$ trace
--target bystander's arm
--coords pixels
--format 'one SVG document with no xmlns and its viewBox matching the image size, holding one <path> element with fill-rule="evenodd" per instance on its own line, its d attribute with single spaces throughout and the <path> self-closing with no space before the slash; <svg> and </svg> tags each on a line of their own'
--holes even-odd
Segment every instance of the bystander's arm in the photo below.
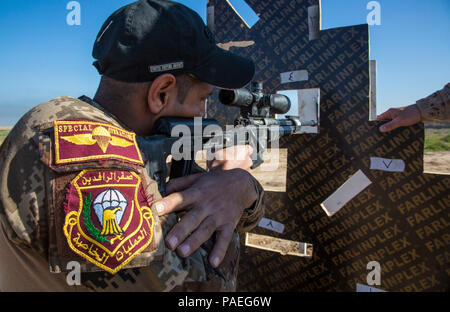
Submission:
<svg viewBox="0 0 450 312">
<path fill-rule="evenodd" d="M 377 117 L 377 120 L 381 121 L 386 120 L 392 120 L 379 128 L 382 133 L 389 132 L 400 127 L 404 127 L 411 126 L 422 121 L 441 121 L 450 120 L 450 82 L 441 90 L 436 92 L 428 97 L 425 98 L 418 101 L 414 104 L 409 106 L 396 108 L 392 108 Z"/>
</svg>

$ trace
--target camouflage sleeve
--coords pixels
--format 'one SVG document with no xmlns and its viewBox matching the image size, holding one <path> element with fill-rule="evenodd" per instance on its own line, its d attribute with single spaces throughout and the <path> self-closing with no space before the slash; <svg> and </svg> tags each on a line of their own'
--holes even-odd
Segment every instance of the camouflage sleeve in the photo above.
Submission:
<svg viewBox="0 0 450 312">
<path fill-rule="evenodd" d="M 37 145 L 33 139 L 34 132 L 28 127 L 23 127 L 25 122 L 23 121 L 11 131 L 1 148 L 0 155 L 1 162 L 0 171 L 0 217 L 3 229 L 10 240 L 19 245 L 36 250 L 40 253 L 44 253 L 48 250 L 45 241 L 47 234 L 46 225 L 47 217 L 47 212 L 44 207 L 47 189 L 43 182 L 46 173 L 43 165 L 39 160 L 39 150 Z"/>
<path fill-rule="evenodd" d="M 253 206 L 245 210 L 241 219 L 237 227 L 237 232 L 242 233 L 248 232 L 258 225 L 264 214 L 264 190 L 260 183 L 252 176 L 253 183 L 257 194 L 257 199 Z"/>
<path fill-rule="evenodd" d="M 438 91 L 426 98 L 420 100 L 416 103 L 421 113 L 422 121 L 437 121 L 450 120 L 450 83 L 448 83 L 442 90 Z"/>
</svg>

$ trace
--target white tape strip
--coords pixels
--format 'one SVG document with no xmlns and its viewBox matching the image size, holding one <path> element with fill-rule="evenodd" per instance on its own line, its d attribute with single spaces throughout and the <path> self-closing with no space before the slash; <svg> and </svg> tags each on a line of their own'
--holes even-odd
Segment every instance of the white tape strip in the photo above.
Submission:
<svg viewBox="0 0 450 312">
<path fill-rule="evenodd" d="M 327 199 L 321 204 L 321 206 L 330 218 L 335 214 L 350 201 L 372 183 L 363 172 L 360 170 L 354 175 L 346 182 L 334 193 Z"/>
<path fill-rule="evenodd" d="M 273 220 L 265 218 L 262 218 L 258 226 L 266 229 L 274 231 L 281 234 L 285 231 L 284 230 L 285 226 L 283 224 Z"/>
<path fill-rule="evenodd" d="M 308 7 L 308 17 L 309 37 L 309 41 L 314 40 L 320 38 L 321 20 L 320 13 L 320 9 L 319 5 L 315 5 L 313 6 Z"/>
<path fill-rule="evenodd" d="M 371 157 L 371 164 L 370 169 L 373 170 L 379 170 L 391 172 L 403 172 L 405 169 L 405 163 L 403 160 L 399 159 L 388 159 L 375 157 Z"/>
<path fill-rule="evenodd" d="M 303 81 L 307 81 L 309 78 L 308 71 L 306 70 L 299 70 L 297 71 L 296 71 L 281 73 L 281 82 L 282 84 L 294 82 Z"/>
</svg>

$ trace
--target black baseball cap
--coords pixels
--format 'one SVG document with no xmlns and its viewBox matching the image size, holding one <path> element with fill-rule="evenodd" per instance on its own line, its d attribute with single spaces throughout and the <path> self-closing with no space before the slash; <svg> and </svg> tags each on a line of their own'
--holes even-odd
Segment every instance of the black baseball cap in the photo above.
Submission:
<svg viewBox="0 0 450 312">
<path fill-rule="evenodd" d="M 170 73 L 175 75 L 182 74 L 190 74 L 202 81 L 221 88 L 234 89 L 243 87 L 249 83 L 254 76 L 255 68 L 252 61 L 220 48 L 216 45 L 214 36 L 197 13 L 183 5 L 175 2 L 164 0 L 141 0 L 122 7 L 111 15 L 103 25 L 96 39 L 93 50 L 94 64 L 100 74 L 124 82 L 146 82 L 151 81 L 161 74 Z"/>
</svg>

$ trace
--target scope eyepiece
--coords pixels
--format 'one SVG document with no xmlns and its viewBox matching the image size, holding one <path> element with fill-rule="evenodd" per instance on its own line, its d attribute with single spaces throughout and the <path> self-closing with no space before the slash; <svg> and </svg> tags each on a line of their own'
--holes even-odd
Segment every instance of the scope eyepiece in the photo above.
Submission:
<svg viewBox="0 0 450 312">
<path fill-rule="evenodd" d="M 219 93 L 219 99 L 221 103 L 228 106 L 239 107 L 249 107 L 253 104 L 254 100 L 254 95 L 248 90 L 246 89 L 230 90 L 221 89 Z"/>
</svg>

